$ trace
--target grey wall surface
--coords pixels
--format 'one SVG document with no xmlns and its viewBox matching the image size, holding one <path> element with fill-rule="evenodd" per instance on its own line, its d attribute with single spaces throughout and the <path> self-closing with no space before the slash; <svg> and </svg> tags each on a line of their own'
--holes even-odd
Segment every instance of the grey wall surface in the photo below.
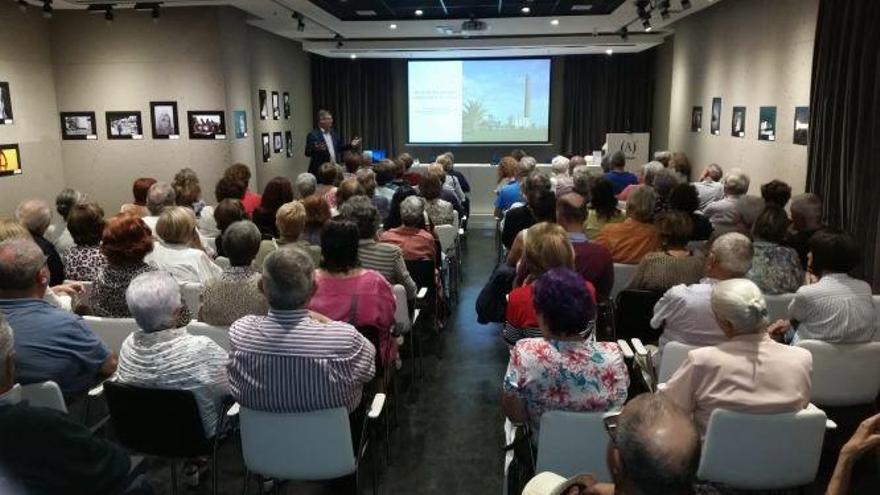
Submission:
<svg viewBox="0 0 880 495">
<path fill-rule="evenodd" d="M 807 147 L 792 144 L 794 107 L 809 105 L 813 45 L 819 0 L 737 0 L 721 2 L 674 25 L 675 36 L 667 41 L 673 48 L 671 67 L 658 63 L 658 71 L 671 73 L 670 105 L 668 112 L 668 149 L 685 151 L 690 157 L 694 173 L 698 175 L 706 164 L 716 162 L 724 168 L 741 167 L 752 177 L 751 193 L 757 194 L 759 185 L 775 178 L 789 182 L 795 194 L 804 191 L 806 177 Z M 757 140 L 760 106 L 777 106 L 777 140 L 773 142 Z M 742 138 L 731 137 L 732 106 L 746 106 L 746 136 Z M 709 134 L 712 97 L 722 97 L 720 137 Z M 701 105 L 703 109 L 703 130 L 699 133 L 690 133 L 691 107 Z M 662 143 L 663 126 L 655 123 L 656 141 Z M 663 103 L 658 97 L 655 109 L 660 113 Z"/>
</svg>

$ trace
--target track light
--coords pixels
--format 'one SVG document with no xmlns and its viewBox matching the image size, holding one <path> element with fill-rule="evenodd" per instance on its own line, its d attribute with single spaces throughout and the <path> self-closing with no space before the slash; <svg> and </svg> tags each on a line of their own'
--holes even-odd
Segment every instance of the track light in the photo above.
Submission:
<svg viewBox="0 0 880 495">
<path fill-rule="evenodd" d="M 628 29 L 626 26 L 622 26 L 618 32 L 618 33 L 622 39 L 622 40 L 627 41 L 628 39 Z"/>
<path fill-rule="evenodd" d="M 43 17 L 47 19 L 51 19 L 53 14 L 52 0 L 44 0 L 43 3 L 42 12 Z"/>
<path fill-rule="evenodd" d="M 681 0 L 681 8 L 682 10 L 686 10 L 690 9 L 692 5 L 690 0 Z"/>
<path fill-rule="evenodd" d="M 114 20 L 114 16 L 112 6 L 108 6 L 105 11 L 105 13 L 104 17 L 108 24 Z"/>
<path fill-rule="evenodd" d="M 648 20 L 650 17 L 650 13 L 648 10 L 649 4 L 648 0 L 637 0 L 636 5 L 638 17 L 643 20 Z"/>
<path fill-rule="evenodd" d="M 652 29 L 651 23 L 650 23 L 649 19 L 644 19 L 642 23 L 642 24 L 644 28 L 645 32 L 650 32 Z"/>
<path fill-rule="evenodd" d="M 292 18 L 297 21 L 297 31 L 302 32 L 304 31 L 306 26 L 305 27 L 304 17 L 301 13 L 297 12 L 293 12 L 291 15 Z"/>
<path fill-rule="evenodd" d="M 657 7 L 660 11 L 661 18 L 665 20 L 669 18 L 670 0 L 660 0 L 657 5 Z"/>
<path fill-rule="evenodd" d="M 337 49 L 341 49 L 344 45 L 344 38 L 339 33 L 335 34 L 334 39 L 336 42 L 336 47 Z"/>
</svg>

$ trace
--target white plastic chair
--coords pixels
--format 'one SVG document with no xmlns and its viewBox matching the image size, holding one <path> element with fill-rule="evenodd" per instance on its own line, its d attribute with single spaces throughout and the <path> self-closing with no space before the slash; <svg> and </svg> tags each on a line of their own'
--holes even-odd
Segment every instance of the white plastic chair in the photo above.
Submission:
<svg viewBox="0 0 880 495">
<path fill-rule="evenodd" d="M 458 228 L 452 225 L 440 225 L 435 227 L 434 230 L 440 243 L 444 258 L 446 270 L 446 283 L 450 296 L 456 295 L 458 291 L 458 278 L 460 271 L 460 257 L 458 253 Z"/>
<path fill-rule="evenodd" d="M 667 382 L 678 369 L 687 357 L 688 352 L 699 347 L 697 346 L 692 346 L 670 340 L 663 348 L 657 378 L 658 384 Z"/>
<path fill-rule="evenodd" d="M 790 304 L 794 297 L 794 293 L 788 293 L 784 294 L 769 294 L 764 296 L 767 304 L 768 314 L 768 320 L 772 323 L 780 319 L 788 319 L 789 317 L 788 309 Z"/>
<path fill-rule="evenodd" d="M 395 309 L 395 333 L 401 335 L 409 334 L 410 346 L 410 356 L 413 373 L 415 377 L 416 363 L 416 346 L 420 345 L 418 337 L 415 335 L 416 329 L 415 323 L 418 318 L 420 313 L 420 309 L 414 309 L 412 318 L 410 317 L 409 306 L 405 287 L 400 284 L 395 284 L 392 288 L 396 304 Z M 421 347 L 419 347 L 418 358 L 419 356 L 419 369 L 421 369 Z"/>
<path fill-rule="evenodd" d="M 872 298 L 875 310 L 875 320 L 876 328 L 880 331 L 880 295 L 873 295 Z"/>
<path fill-rule="evenodd" d="M 184 303 L 194 318 L 198 316 L 201 305 L 201 296 L 203 288 L 201 284 L 190 282 L 185 282 L 180 284 L 180 291 Z"/>
<path fill-rule="evenodd" d="M 229 341 L 229 327 L 221 326 L 215 326 L 202 322 L 192 320 L 187 326 L 188 332 L 193 335 L 206 336 L 208 337 L 226 351 L 230 350 Z"/>
<path fill-rule="evenodd" d="M 614 263 L 613 267 L 614 275 L 614 281 L 609 300 L 614 301 L 617 294 L 629 286 L 630 283 L 635 274 L 637 267 L 637 265 Z"/>
<path fill-rule="evenodd" d="M 68 413 L 62 393 L 58 385 L 53 381 L 48 381 L 44 382 L 25 385 L 21 385 L 21 395 L 22 399 L 27 401 L 31 407 L 43 407 L 59 411 L 63 413 Z"/>
<path fill-rule="evenodd" d="M 710 418 L 703 446 L 698 473 L 698 479 L 727 485 L 733 488 L 749 490 L 769 490 L 798 487 L 810 484 L 814 481 L 820 459 L 826 424 L 826 413 L 810 404 L 807 408 L 797 412 L 777 414 L 751 414 L 721 409 L 714 410 Z"/>
<path fill-rule="evenodd" d="M 812 354 L 813 360 L 811 401 L 822 406 L 847 406 L 872 404 L 880 391 L 880 342 L 871 342 L 852 344 L 835 344 L 814 340 L 800 340 L 796 345 L 808 350 Z"/>
<path fill-rule="evenodd" d="M 542 414 L 537 453 L 536 472 L 550 471 L 567 478 L 582 473 L 590 473 L 598 480 L 604 482 L 612 482 L 606 461 L 606 451 L 609 439 L 602 420 L 610 413 L 593 412 L 547 411 Z"/>
<path fill-rule="evenodd" d="M 111 351 L 118 354 L 125 339 L 132 333 L 140 329 L 133 318 L 107 318 L 91 316 L 83 316 L 84 320 L 100 339 L 109 347 Z"/>
</svg>

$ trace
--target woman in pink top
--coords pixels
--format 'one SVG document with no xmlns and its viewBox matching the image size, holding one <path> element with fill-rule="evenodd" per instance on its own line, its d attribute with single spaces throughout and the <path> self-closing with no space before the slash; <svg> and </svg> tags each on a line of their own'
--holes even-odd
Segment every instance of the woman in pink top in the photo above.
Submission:
<svg viewBox="0 0 880 495">
<path fill-rule="evenodd" d="M 384 367 L 392 366 L 398 355 L 397 342 L 392 334 L 396 304 L 390 284 L 378 272 L 358 267 L 358 257 L 359 233 L 355 223 L 345 220 L 330 220 L 324 227 L 321 237 L 321 244 L 323 255 L 321 267 L 316 273 L 316 291 L 309 304 L 309 309 L 337 321 L 346 322 L 360 329 L 371 327 L 377 329 L 381 361 Z"/>
</svg>

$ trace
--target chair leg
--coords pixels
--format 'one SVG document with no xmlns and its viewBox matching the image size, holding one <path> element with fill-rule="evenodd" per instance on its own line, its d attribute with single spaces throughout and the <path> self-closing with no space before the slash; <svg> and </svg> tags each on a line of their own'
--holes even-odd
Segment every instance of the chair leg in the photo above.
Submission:
<svg viewBox="0 0 880 495">
<path fill-rule="evenodd" d="M 248 495 L 249 493 L 249 486 L 250 474 L 249 469 L 245 468 L 244 476 L 243 491 L 243 495 Z"/>
<path fill-rule="evenodd" d="M 176 460 L 171 459 L 171 471 L 172 493 L 174 495 L 178 495 L 178 484 L 177 471 Z"/>
</svg>

